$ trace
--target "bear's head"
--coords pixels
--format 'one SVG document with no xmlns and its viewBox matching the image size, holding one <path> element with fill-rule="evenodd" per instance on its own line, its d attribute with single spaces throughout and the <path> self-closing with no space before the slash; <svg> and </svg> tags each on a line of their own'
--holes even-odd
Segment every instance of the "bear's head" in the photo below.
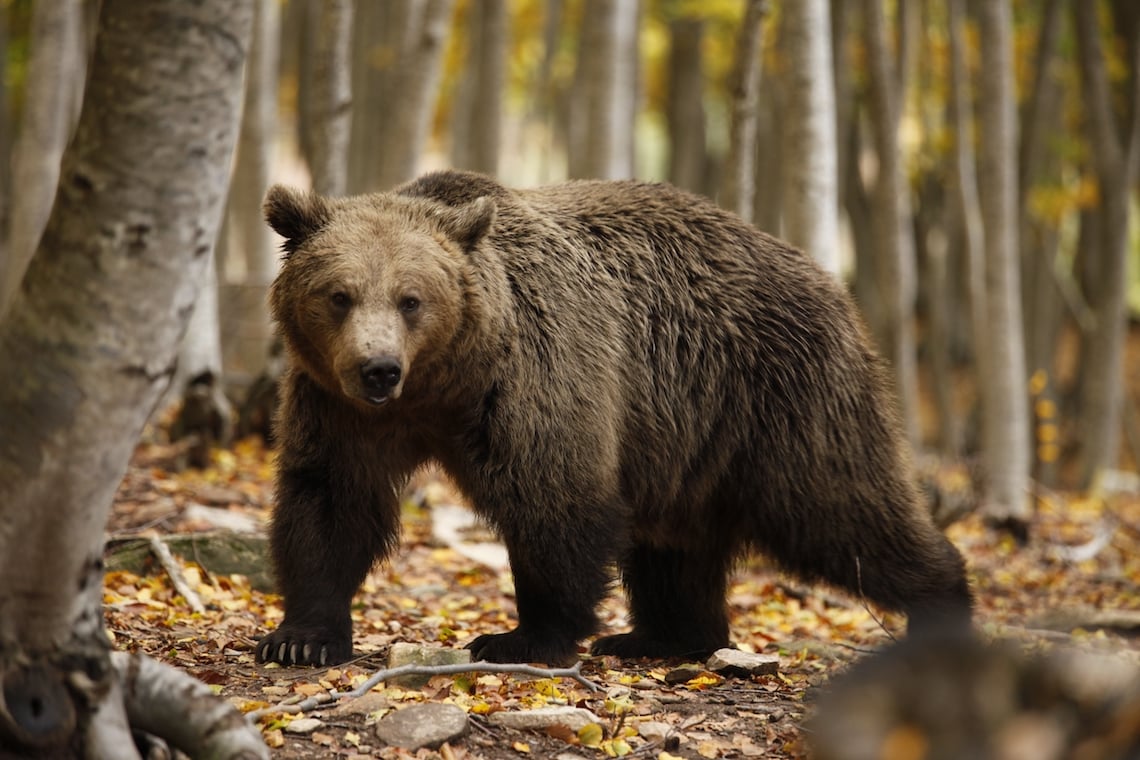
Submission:
<svg viewBox="0 0 1140 760">
<path fill-rule="evenodd" d="M 270 292 L 271 310 L 296 365 L 327 389 L 367 408 L 380 407 L 399 398 L 410 375 L 445 353 L 468 326 L 470 303 L 477 298 L 472 256 L 492 225 L 497 207 L 485 196 L 457 207 L 388 193 L 335 199 L 277 186 L 270 189 L 265 202 L 266 220 L 283 238 L 284 262 Z"/>
</svg>

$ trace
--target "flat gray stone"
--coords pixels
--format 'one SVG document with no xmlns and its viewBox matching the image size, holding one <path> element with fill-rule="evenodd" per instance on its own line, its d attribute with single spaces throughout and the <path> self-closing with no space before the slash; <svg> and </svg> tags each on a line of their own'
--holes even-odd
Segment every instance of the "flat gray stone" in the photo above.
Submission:
<svg viewBox="0 0 1140 760">
<path fill-rule="evenodd" d="M 585 709 L 566 706 L 552 706 L 528 710 L 495 712 L 487 716 L 488 722 L 498 726 L 522 730 L 543 730 L 555 725 L 563 724 L 576 732 L 588 724 L 601 722 L 593 713 Z"/>
<path fill-rule="evenodd" d="M 402 642 L 392 644 L 388 658 L 388 667 L 393 668 L 406 665 L 449 665 L 471 662 L 470 650 L 463 649 L 453 649 Z M 408 689 L 420 689 L 430 681 L 431 675 L 404 675 L 388 679 L 388 684 Z"/>
<path fill-rule="evenodd" d="M 315 718 L 299 718 L 288 723 L 283 729 L 284 733 L 306 735 L 311 733 L 323 725 L 322 721 Z"/>
<path fill-rule="evenodd" d="M 388 714 L 376 724 L 376 734 L 379 740 L 388 745 L 414 750 L 422 748 L 437 749 L 443 744 L 457 739 L 466 733 L 468 726 L 467 714 L 457 706 L 443 703 L 425 703 L 407 707 Z"/>
<path fill-rule="evenodd" d="M 709 671 L 723 675 L 747 676 L 762 675 L 777 675 L 779 666 L 779 659 L 777 655 L 749 653 L 729 648 L 723 648 L 713 653 L 706 665 Z"/>
</svg>

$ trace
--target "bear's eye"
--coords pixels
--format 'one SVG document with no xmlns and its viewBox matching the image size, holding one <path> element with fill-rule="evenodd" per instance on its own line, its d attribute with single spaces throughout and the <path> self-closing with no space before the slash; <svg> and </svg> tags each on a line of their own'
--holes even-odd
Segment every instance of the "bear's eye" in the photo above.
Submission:
<svg viewBox="0 0 1140 760">
<path fill-rule="evenodd" d="M 419 299 L 413 296 L 408 296 L 401 299 L 398 306 L 401 312 L 408 314 L 416 313 L 421 305 Z"/>
<path fill-rule="evenodd" d="M 342 309 L 347 309 L 351 304 L 351 298 L 345 291 L 335 291 L 330 296 L 330 301 L 335 308 Z"/>
</svg>

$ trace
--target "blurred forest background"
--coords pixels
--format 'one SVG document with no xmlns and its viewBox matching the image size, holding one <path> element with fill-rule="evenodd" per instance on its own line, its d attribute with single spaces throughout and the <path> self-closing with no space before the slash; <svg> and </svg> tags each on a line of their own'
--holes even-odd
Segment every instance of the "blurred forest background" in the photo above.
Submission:
<svg viewBox="0 0 1140 760">
<path fill-rule="evenodd" d="M 335 195 L 388 189 L 429 169 L 451 166 L 493 173 L 509 184 L 530 185 L 581 177 L 662 179 L 715 199 L 765 230 L 801 246 L 849 285 L 896 376 L 901 413 L 919 450 L 977 465 L 992 519 L 1013 524 L 1026 522 L 1035 487 L 1093 487 L 1100 472 L 1133 469 L 1140 458 L 1140 344 L 1130 328 L 1140 300 L 1133 217 L 1140 132 L 1140 2 L 1124 0 L 257 0 L 253 43 L 245 74 L 244 109 L 225 222 L 183 346 L 174 393 L 190 384 L 245 432 L 258 427 L 256 397 L 271 392 L 277 362 L 264 296 L 277 266 L 277 242 L 261 220 L 260 203 L 268 184 L 280 180 Z M 0 23 L 0 314 L 20 281 L 50 212 L 62 154 L 77 120 L 97 13 L 91 0 L 2 0 Z"/>
</svg>

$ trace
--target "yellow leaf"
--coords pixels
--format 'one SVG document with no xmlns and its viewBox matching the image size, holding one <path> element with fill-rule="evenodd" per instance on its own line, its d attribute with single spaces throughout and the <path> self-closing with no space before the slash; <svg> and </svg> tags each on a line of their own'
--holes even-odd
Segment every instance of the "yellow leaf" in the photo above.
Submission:
<svg viewBox="0 0 1140 760">
<path fill-rule="evenodd" d="M 279 748 L 284 746 L 284 740 L 282 731 L 279 729 L 274 729 L 263 732 L 263 738 L 267 746 L 271 748 Z"/>
<path fill-rule="evenodd" d="M 603 738 L 603 731 L 601 726 L 596 723 L 590 723 L 580 728 L 577 734 L 580 742 L 585 746 L 597 748 L 599 747 Z"/>
<path fill-rule="evenodd" d="M 512 744 L 512 748 L 516 751 L 520 753 L 530 753 L 530 748 L 528 743 L 517 741 Z"/>
<path fill-rule="evenodd" d="M 700 756 L 711 759 L 717 758 L 720 754 L 720 749 L 718 745 L 710 741 L 701 741 L 697 747 L 697 751 Z"/>
</svg>

